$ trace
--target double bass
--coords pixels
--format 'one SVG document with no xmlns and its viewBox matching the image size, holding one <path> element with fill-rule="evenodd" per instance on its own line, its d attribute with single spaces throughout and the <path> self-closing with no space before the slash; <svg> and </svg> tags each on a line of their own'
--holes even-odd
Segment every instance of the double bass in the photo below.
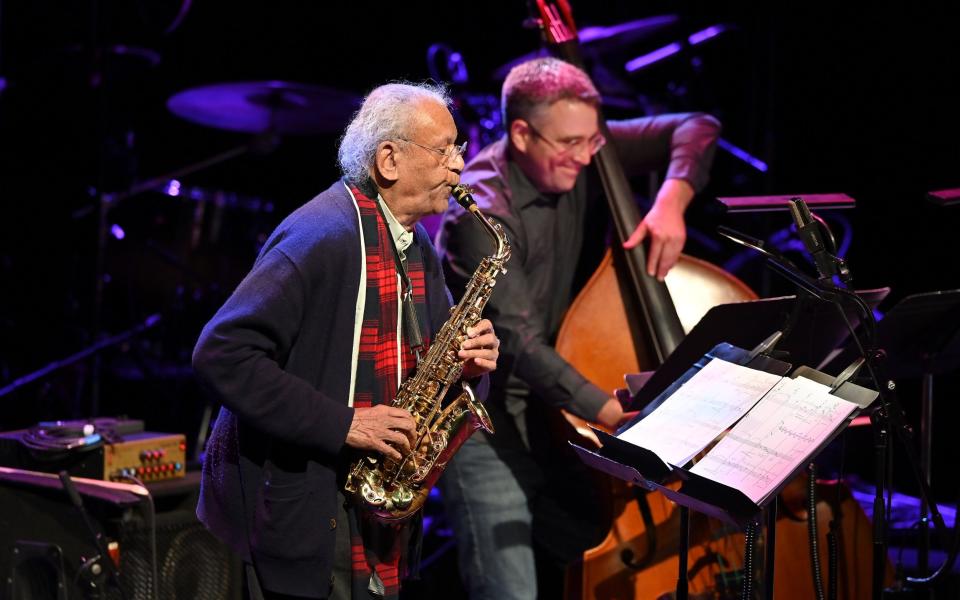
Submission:
<svg viewBox="0 0 960 600">
<path fill-rule="evenodd" d="M 706 312 L 717 304 L 757 299 L 756 294 L 738 278 L 705 261 L 683 254 L 663 282 L 646 274 L 646 252 L 641 244 L 627 251 L 615 242 L 566 314 L 556 344 L 557 351 L 585 377 L 603 389 L 621 388 L 624 374 L 655 370 Z M 612 523 L 604 540 L 567 571 L 566 599 L 664 598 L 677 586 L 679 530 L 679 510 L 659 492 L 648 493 L 620 482 L 604 481 L 609 505 L 597 512 L 611 511 Z M 691 597 L 713 598 L 739 597 L 743 573 L 744 536 L 712 519 L 693 514 L 687 575 Z M 811 573 L 805 525 L 802 506 L 778 521 L 777 580 L 775 587 L 778 598 L 810 598 L 813 590 L 808 578 L 783 577 L 805 567 Z M 594 157 L 612 219 L 615 241 L 625 241 L 640 222 L 639 211 L 613 145 L 607 144 Z M 847 574 L 852 581 L 869 581 L 869 572 L 856 570 L 861 566 L 869 570 L 869 552 L 864 553 L 866 561 L 858 560 L 857 548 L 869 548 L 869 526 L 859 506 L 848 495 L 820 518 L 846 516 L 843 564 L 853 565 Z M 560 57 L 582 68 L 572 11 L 565 0 L 554 3 L 536 0 L 544 37 Z M 587 422 L 567 413 L 563 415 L 574 431 L 590 438 Z M 862 590 L 841 590 L 843 598 L 856 598 Z M 601 114 L 599 124 L 602 133 L 610 140 L 609 130 Z M 787 588 L 790 579 L 801 584 Z M 826 542 L 819 546 L 825 554 Z"/>
</svg>

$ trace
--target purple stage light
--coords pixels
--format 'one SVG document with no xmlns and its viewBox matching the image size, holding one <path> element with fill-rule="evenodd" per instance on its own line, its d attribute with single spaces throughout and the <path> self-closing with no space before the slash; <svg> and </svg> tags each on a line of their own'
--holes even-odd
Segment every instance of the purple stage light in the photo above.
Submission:
<svg viewBox="0 0 960 600">
<path fill-rule="evenodd" d="M 680 42 L 673 43 L 631 60 L 626 63 L 625 68 L 628 72 L 635 72 L 663 59 L 679 52 L 683 49 Z"/>
<path fill-rule="evenodd" d="M 765 162 L 753 156 L 744 150 L 721 138 L 718 141 L 718 146 L 761 172 L 767 173 L 769 167 Z"/>
<path fill-rule="evenodd" d="M 125 233 L 123 229 L 117 224 L 112 224 L 110 230 L 112 235 L 118 240 L 123 240 L 125 237 Z"/>
<path fill-rule="evenodd" d="M 683 43 L 678 41 L 662 47 L 647 54 L 638 57 L 631 60 L 626 63 L 625 68 L 628 72 L 635 72 L 661 60 L 678 53 L 683 49 Z M 709 40 L 723 33 L 729 29 L 727 25 L 718 24 L 703 29 L 688 36 L 687 41 L 691 46 L 699 44 Z"/>
<path fill-rule="evenodd" d="M 667 14 L 632 21 L 609 26 L 590 26 L 579 30 L 578 35 L 580 42 L 584 44 L 602 43 L 606 41 L 617 43 L 624 41 L 637 40 L 642 39 L 663 28 L 675 24 L 680 18 L 674 14 Z"/>
<path fill-rule="evenodd" d="M 174 179 L 169 181 L 163 189 L 163 193 L 175 197 L 180 195 L 181 189 L 181 183 L 177 180 Z"/>
<path fill-rule="evenodd" d="M 689 45 L 696 45 L 713 38 L 722 33 L 727 31 L 728 27 L 724 25 L 714 25 L 692 34 L 688 38 Z"/>
</svg>

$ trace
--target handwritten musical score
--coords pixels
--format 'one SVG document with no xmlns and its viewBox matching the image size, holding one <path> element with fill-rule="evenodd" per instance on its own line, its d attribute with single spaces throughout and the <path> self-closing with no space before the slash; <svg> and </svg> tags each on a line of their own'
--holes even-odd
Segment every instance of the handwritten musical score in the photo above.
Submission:
<svg viewBox="0 0 960 600">
<path fill-rule="evenodd" d="M 855 404 L 830 394 L 830 388 L 802 377 L 785 378 L 775 385 L 730 431 L 715 447 L 692 468 L 691 472 L 740 490 L 755 503 L 760 504 L 808 457 L 812 455 L 819 446 L 856 408 Z"/>
<path fill-rule="evenodd" d="M 781 380 L 779 376 L 741 366 L 715 358 L 685 383 L 653 412 L 617 437 L 653 451 L 666 465 L 682 466 L 746 413 Z"/>
</svg>

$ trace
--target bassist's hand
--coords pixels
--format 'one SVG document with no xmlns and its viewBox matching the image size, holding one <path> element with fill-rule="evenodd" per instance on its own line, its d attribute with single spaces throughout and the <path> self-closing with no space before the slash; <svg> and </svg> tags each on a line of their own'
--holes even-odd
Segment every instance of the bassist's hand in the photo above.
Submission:
<svg viewBox="0 0 960 600">
<path fill-rule="evenodd" d="M 659 191 L 654 205 L 624 244 L 624 248 L 631 249 L 648 237 L 650 238 L 647 260 L 647 273 L 662 281 L 678 260 L 686 240 L 686 227 L 683 213 L 695 194 L 691 185 L 682 179 L 666 179 Z"/>
<path fill-rule="evenodd" d="M 620 401 L 615 398 L 610 398 L 602 407 L 596 417 L 596 422 L 602 425 L 607 429 L 611 431 L 615 430 L 623 420 L 624 414 Z"/>
</svg>

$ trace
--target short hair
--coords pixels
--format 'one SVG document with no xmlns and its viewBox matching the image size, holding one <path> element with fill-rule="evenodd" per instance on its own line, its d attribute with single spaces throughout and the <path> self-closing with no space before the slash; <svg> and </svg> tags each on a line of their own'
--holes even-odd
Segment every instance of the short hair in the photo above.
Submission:
<svg viewBox="0 0 960 600">
<path fill-rule="evenodd" d="M 423 100 L 434 100 L 449 109 L 452 103 L 449 93 L 443 85 L 431 83 L 394 82 L 377 87 L 368 94 L 348 125 L 340 141 L 338 152 L 338 160 L 343 176 L 364 193 L 372 196 L 376 194 L 376 188 L 370 170 L 374 164 L 377 147 L 382 141 L 409 137 L 411 128 L 416 122 L 418 115 L 417 104 Z"/>
<path fill-rule="evenodd" d="M 600 105 L 600 95 L 587 74 L 577 67 L 560 59 L 549 57 L 543 57 L 529 60 L 512 68 L 503 83 L 501 102 L 505 127 L 509 129 L 510 124 L 516 119 L 529 120 L 532 114 L 542 107 L 546 107 L 561 99 L 575 99 L 596 107 Z"/>
</svg>

